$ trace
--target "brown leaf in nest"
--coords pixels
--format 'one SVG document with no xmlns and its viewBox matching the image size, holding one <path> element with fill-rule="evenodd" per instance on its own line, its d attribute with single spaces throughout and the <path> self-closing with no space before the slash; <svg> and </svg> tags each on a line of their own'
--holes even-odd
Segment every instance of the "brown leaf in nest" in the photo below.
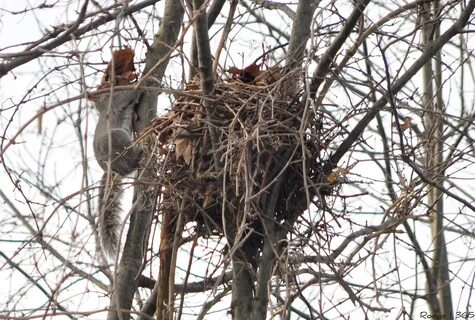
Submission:
<svg viewBox="0 0 475 320">
<path fill-rule="evenodd" d="M 240 69 L 234 66 L 229 68 L 227 71 L 233 75 L 233 78 L 236 78 L 240 80 L 245 83 L 251 83 L 263 72 L 260 70 L 261 64 L 256 64 L 255 62 L 250 65 L 244 68 L 245 69 Z"/>
<path fill-rule="evenodd" d="M 181 102 L 188 101 L 194 101 L 195 99 L 194 97 L 190 96 L 190 94 L 194 94 L 198 95 L 202 92 L 201 87 L 199 83 L 192 82 L 186 84 L 184 90 L 182 91 L 186 93 L 187 94 L 183 94 L 177 91 L 174 95 L 175 99 L 176 99 Z"/>
<path fill-rule="evenodd" d="M 200 79 L 198 75 L 195 75 L 195 76 L 192 81 L 186 84 L 185 87 L 185 91 L 197 91 L 201 89 L 200 83 Z"/>
<path fill-rule="evenodd" d="M 191 141 L 188 139 L 180 139 L 182 138 L 175 140 L 175 148 L 176 156 L 179 157 L 181 156 L 184 160 L 186 164 L 190 165 L 191 163 L 193 152 L 193 147 Z"/>
<path fill-rule="evenodd" d="M 182 157 L 184 160 L 186 164 L 190 165 L 192 160 L 194 151 L 194 147 L 191 138 L 190 140 L 190 135 L 187 131 L 187 130 L 179 128 L 176 132 L 177 137 L 174 142 L 175 146 L 175 150 L 176 156 L 177 158 Z"/>
<path fill-rule="evenodd" d="M 105 87 L 109 86 L 112 82 L 117 85 L 125 85 L 130 83 L 136 80 L 137 76 L 135 72 L 135 68 L 133 60 L 134 56 L 134 51 L 129 47 L 125 47 L 124 49 L 113 51 L 113 56 L 106 69 L 101 83 L 101 87 Z M 112 70 L 112 66 L 114 67 Z"/>
<path fill-rule="evenodd" d="M 273 66 L 268 69 L 263 71 L 257 76 L 256 75 L 255 82 L 258 83 L 263 83 L 267 85 L 274 83 L 279 80 L 283 77 L 283 75 L 279 67 L 277 66 Z"/>
</svg>

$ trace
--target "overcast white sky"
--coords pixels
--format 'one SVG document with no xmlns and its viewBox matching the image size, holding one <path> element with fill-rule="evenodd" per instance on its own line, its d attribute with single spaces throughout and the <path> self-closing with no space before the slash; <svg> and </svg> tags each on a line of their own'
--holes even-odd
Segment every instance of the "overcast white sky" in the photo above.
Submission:
<svg viewBox="0 0 475 320">
<path fill-rule="evenodd" d="M 68 119 L 66 115 L 82 106 L 83 126 L 86 131 L 92 133 L 96 115 L 92 108 L 87 108 L 88 103 L 79 100 L 47 113 L 43 118 L 42 132 L 38 133 L 40 126 L 38 121 L 33 122 L 18 139 L 18 145 L 13 146 L 5 155 L 7 167 L 23 168 L 26 176 L 30 175 L 37 159 L 52 159 L 45 168 L 45 183 L 53 186 L 55 182 L 67 178 L 68 184 L 62 184 L 59 192 L 64 198 L 81 190 L 82 159 L 79 155 L 73 125 L 74 119 Z M 27 94 L 31 101 L 23 105 L 10 125 L 9 119 L 16 109 L 5 109 L 0 116 L 0 128 L 2 132 L 9 125 L 8 134 L 12 135 L 44 106 L 49 106 L 68 97 L 81 94 L 77 83 L 68 88 L 67 79 L 78 75 L 70 74 L 74 68 L 55 71 L 45 80 L 34 86 L 41 76 L 53 67 L 68 64 L 65 55 L 61 55 L 55 60 L 50 58 L 37 60 L 22 66 L 0 79 L 0 104 L 5 108 L 17 103 Z M 61 23 L 73 20 L 79 7 L 79 1 L 59 1 L 53 10 L 43 10 L 40 17 L 31 12 L 12 15 L 5 11 L 19 11 L 44 1 L 0 0 L 0 49 L 40 38 L 44 30 Z M 400 265 L 402 271 L 417 268 L 420 275 L 422 268 L 415 263 L 414 255 L 405 244 L 391 236 L 387 241 L 388 251 L 394 247 L 395 253 L 375 257 L 374 264 L 363 264 L 358 277 L 351 280 L 361 284 L 371 284 L 373 267 L 379 275 Z M 475 264 L 471 263 L 454 263 L 453 299 L 456 311 L 464 309 L 470 297 L 466 281 L 474 276 Z M 379 223 L 382 217 L 371 213 L 382 212 L 380 204 L 370 197 L 350 199 L 348 205 L 354 209 L 353 221 L 362 225 Z M 248 49 L 249 45 L 255 48 L 260 48 L 259 38 L 243 28 L 233 43 L 230 53 L 238 62 L 242 53 L 246 64 L 261 54 L 261 50 Z M 71 287 L 69 299 L 77 304 L 77 311 L 99 309 L 106 306 L 108 299 L 95 292 L 83 293 L 88 289 L 83 284 Z M 23 275 L 9 272 L 0 257 L 0 281 L 5 284 L 0 287 L 0 306 L 8 306 L 9 295 L 19 286 L 24 286 L 27 281 Z M 54 215 L 56 208 L 54 202 L 49 202 L 47 207 L 37 206 L 46 217 L 52 214 L 57 224 L 70 223 L 60 232 L 72 234 L 88 226 L 77 217 L 69 217 L 66 212 Z M 451 250 L 451 261 L 473 256 L 474 244 L 472 239 L 448 233 L 447 237 Z M 29 212 L 23 198 L 2 169 L 0 173 L 1 188 L 25 214 Z M 0 233 L 0 250 L 12 257 L 21 248 L 23 239 L 18 239 L 15 233 L 10 234 Z M 372 163 L 366 162 L 357 166 L 354 171 L 368 181 L 372 178 L 380 178 L 380 174 Z M 68 272 L 67 268 L 41 256 L 41 249 L 36 251 L 39 265 L 51 263 L 51 267 L 59 270 L 50 281 L 54 283 Z M 44 298 L 37 289 L 31 289 L 34 293 L 26 292 L 22 307 L 29 309 Z M 456 174 L 467 180 L 461 183 L 471 194 L 475 194 L 473 179 L 475 171 L 471 168 Z M 402 287 L 412 287 L 414 279 L 412 274 L 399 273 L 400 279 L 392 278 L 396 275 L 392 272 L 386 283 L 402 283 Z M 431 246 L 430 230 L 417 223 L 417 235 L 425 250 Z M 226 313 L 230 303 L 228 299 L 217 307 L 218 312 L 210 315 L 207 319 L 225 319 L 231 317 Z M 400 300 L 387 300 L 385 306 L 395 308 L 385 318 L 394 319 L 401 309 Z M 456 217 L 462 205 L 447 199 L 447 218 Z M 101 173 L 93 158 L 92 149 L 89 143 L 89 160 L 93 179 L 99 180 Z M 204 300 L 200 293 L 187 299 L 186 305 L 197 311 Z M 472 79 L 466 82 L 467 104 L 473 107 L 475 92 Z M 96 62 L 107 61 L 111 52 L 87 54 L 87 60 Z M 23 191 L 29 198 L 44 197 L 37 190 L 22 182 Z M 193 272 L 199 275 L 208 268 L 208 259 L 195 261 Z M 179 83 L 181 70 L 176 60 L 171 66 L 169 75 Z M 22 51 L 22 45 L 0 50 L 0 55 Z M 343 291 L 329 285 L 326 296 L 341 295 Z M 276 25 L 284 23 L 279 16 L 270 13 L 266 17 Z M 93 36 L 89 42 L 83 41 L 79 44 L 79 49 L 97 45 Z M 381 184 L 367 184 L 372 193 L 381 193 Z M 93 87 L 98 84 L 99 78 L 88 77 L 86 85 Z M 169 97 L 162 94 L 160 106 L 169 106 Z M 72 41 L 61 48 L 65 51 L 77 49 Z M 417 306 L 419 311 L 429 310 L 424 302 L 419 300 Z M 377 143 L 375 134 L 368 133 L 367 143 Z M 10 209 L 2 205 L 0 215 L 11 215 Z M 334 227 L 343 233 L 351 227 L 343 221 L 342 228 Z M 307 293 L 318 299 L 319 287 Z M 27 268 L 34 276 L 37 272 L 37 266 L 32 265 Z M 447 86 L 447 96 L 451 95 L 458 88 Z M 73 256 L 77 253 L 64 246 L 65 254 Z M 90 252 L 95 251 L 92 237 L 88 244 Z M 137 52 L 136 60 L 144 57 L 141 47 Z M 371 16 L 380 16 L 378 10 L 367 12 Z M 66 125 L 49 125 L 63 120 Z M 467 44 L 475 50 L 475 40 Z M 184 319 L 195 319 L 195 315 L 189 314 Z M 188 257 L 183 253 L 182 261 L 186 264 Z M 213 292 L 206 292 L 205 297 L 212 298 Z M 180 269 L 177 276 L 180 280 L 184 275 Z M 75 204 L 81 203 L 81 198 L 76 196 Z M 52 89 L 57 90 L 52 94 L 44 95 Z M 358 191 L 348 187 L 348 193 Z M 45 154 L 45 146 L 52 146 Z M 85 270 L 95 270 L 86 265 Z M 81 234 L 82 240 L 89 235 Z M 161 3 L 156 10 L 161 12 Z M 455 96 L 451 101 L 458 102 Z M 354 179 L 360 178 L 355 174 Z M 14 231 L 13 225 L 9 230 Z M 424 281 L 421 274 L 420 281 Z"/>
</svg>

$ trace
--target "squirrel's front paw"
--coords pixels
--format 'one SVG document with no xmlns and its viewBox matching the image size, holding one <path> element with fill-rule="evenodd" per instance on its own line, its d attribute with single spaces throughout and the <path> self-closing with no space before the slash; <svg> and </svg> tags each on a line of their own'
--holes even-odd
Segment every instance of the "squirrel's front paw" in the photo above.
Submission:
<svg viewBox="0 0 475 320">
<path fill-rule="evenodd" d="M 114 164 L 115 168 L 112 169 L 121 175 L 126 175 L 135 170 L 139 168 L 139 164 L 141 156 L 143 152 L 141 148 L 136 145 L 132 145 L 125 149 L 123 155 L 116 159 L 116 164 Z"/>
</svg>

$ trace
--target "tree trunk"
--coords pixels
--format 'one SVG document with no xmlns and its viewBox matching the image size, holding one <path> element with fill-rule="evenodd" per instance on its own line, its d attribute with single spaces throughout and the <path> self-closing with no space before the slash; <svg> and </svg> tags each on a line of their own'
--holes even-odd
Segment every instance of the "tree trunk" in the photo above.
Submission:
<svg viewBox="0 0 475 320">
<path fill-rule="evenodd" d="M 441 61 L 440 50 L 434 59 L 435 71 L 431 60 L 426 63 L 423 69 L 424 92 L 422 102 L 426 111 L 424 119 L 426 146 L 426 172 L 432 180 L 439 184 L 443 184 L 444 171 L 442 166 L 444 162 L 443 155 L 443 105 L 442 94 Z M 432 314 L 441 315 L 452 315 L 452 307 L 447 252 L 443 227 L 444 212 L 443 193 L 438 189 L 432 186 L 428 186 L 428 194 L 427 203 L 431 220 L 431 226 L 434 248 L 432 271 L 431 283 L 426 286 L 428 297 L 434 297 L 427 300 Z M 432 18 L 438 11 L 440 1 L 436 1 L 432 4 L 424 3 L 422 16 L 423 30 L 423 41 L 424 47 L 432 46 L 432 35 L 440 36 L 439 24 L 434 24 L 430 22 Z M 434 95 L 434 83 L 436 93 Z"/>
<path fill-rule="evenodd" d="M 155 207 L 155 200 L 159 188 L 155 185 L 150 185 L 147 181 L 156 181 L 156 171 L 153 165 L 154 161 L 147 161 L 152 154 L 153 145 L 146 145 L 147 150 L 143 152 L 141 164 L 146 165 L 137 176 L 137 184 L 134 191 L 134 202 L 130 219 L 130 223 L 125 244 L 114 285 L 114 289 L 107 318 L 109 320 L 126 320 L 130 318 L 130 312 L 134 295 L 137 289 L 138 274 L 142 265 L 144 251 L 147 245 L 146 240 L 147 233 Z M 166 57 L 178 37 L 184 12 L 180 1 L 168 0 L 165 4 L 165 11 L 161 25 L 150 50 L 147 54 L 144 74 L 151 71 L 155 79 L 161 80 L 166 69 L 169 59 L 165 59 L 161 65 L 155 66 L 160 61 Z M 158 94 L 154 92 L 144 92 L 138 107 L 138 118 L 135 124 L 139 133 L 151 124 L 151 120 L 156 116 Z M 159 84 L 151 80 L 145 79 L 146 84 L 157 86 Z M 118 310 L 123 310 L 119 314 Z"/>
</svg>

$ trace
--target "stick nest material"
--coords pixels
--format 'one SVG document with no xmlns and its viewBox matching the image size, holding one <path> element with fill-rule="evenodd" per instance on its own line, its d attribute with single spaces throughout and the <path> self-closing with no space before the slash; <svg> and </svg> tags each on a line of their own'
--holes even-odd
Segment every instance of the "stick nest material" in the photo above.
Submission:
<svg viewBox="0 0 475 320">
<path fill-rule="evenodd" d="M 307 199 L 314 199 L 319 191 L 317 186 L 320 179 L 318 125 L 315 121 L 305 121 L 306 125 L 301 127 L 304 105 L 299 99 L 290 95 L 292 83 L 284 79 L 280 70 L 275 67 L 262 71 L 250 80 L 235 72 L 233 79 L 217 82 L 212 96 L 204 97 L 197 81 L 189 84 L 181 94 L 176 96 L 176 101 L 169 112 L 155 120 L 153 127 L 158 136 L 161 154 L 157 169 L 160 173 L 159 177 L 162 190 L 160 212 L 166 210 L 172 214 L 184 213 L 187 221 L 196 221 L 208 235 L 223 235 L 223 224 L 232 221 L 237 225 L 243 222 L 247 225 L 259 225 L 259 221 L 270 212 L 279 223 L 299 215 L 307 208 Z M 211 104 L 213 113 L 207 115 L 203 103 L 206 98 Z M 217 134 L 213 142 L 209 131 L 212 126 Z"/>
</svg>

